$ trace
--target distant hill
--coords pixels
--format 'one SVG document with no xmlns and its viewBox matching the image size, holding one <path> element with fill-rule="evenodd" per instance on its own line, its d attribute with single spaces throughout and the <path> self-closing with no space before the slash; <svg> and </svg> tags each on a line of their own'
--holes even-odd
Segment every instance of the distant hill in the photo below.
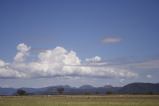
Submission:
<svg viewBox="0 0 159 106">
<path fill-rule="evenodd" d="M 63 94 L 75 95 L 82 94 L 100 94 L 100 95 L 113 93 L 114 94 L 159 94 L 159 83 L 155 84 L 151 83 L 130 83 L 132 84 L 128 84 L 122 87 L 114 87 L 110 85 L 108 85 L 101 87 L 96 87 L 89 85 L 84 85 L 80 87 L 72 87 L 68 85 L 51 86 L 47 87 L 39 88 L 18 88 L 25 90 L 28 94 L 33 95 L 58 95 L 57 88 L 64 88 L 64 90 Z M 17 89 L 13 88 L 0 88 L 0 95 L 15 95 Z"/>
<path fill-rule="evenodd" d="M 82 89 L 91 89 L 95 88 L 91 85 L 83 85 L 78 88 Z"/>
<path fill-rule="evenodd" d="M 12 88 L 1 88 L 0 86 L 0 95 L 13 95 L 16 91 L 16 89 Z"/>
<path fill-rule="evenodd" d="M 133 83 L 129 84 L 123 87 L 119 90 L 119 93 L 123 93 L 134 94 L 159 94 L 159 84 L 157 83 L 158 84 L 148 83 Z"/>
</svg>

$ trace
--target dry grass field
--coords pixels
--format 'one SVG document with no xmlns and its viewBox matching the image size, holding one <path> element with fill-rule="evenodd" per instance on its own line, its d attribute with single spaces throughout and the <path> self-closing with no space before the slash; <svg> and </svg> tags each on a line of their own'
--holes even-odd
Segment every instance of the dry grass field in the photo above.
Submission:
<svg viewBox="0 0 159 106">
<path fill-rule="evenodd" d="M 1 96 L 0 99 L 0 106 L 159 106 L 159 96 L 157 95 L 119 95 L 101 96 L 73 96 L 66 95 L 62 96 Z"/>
</svg>

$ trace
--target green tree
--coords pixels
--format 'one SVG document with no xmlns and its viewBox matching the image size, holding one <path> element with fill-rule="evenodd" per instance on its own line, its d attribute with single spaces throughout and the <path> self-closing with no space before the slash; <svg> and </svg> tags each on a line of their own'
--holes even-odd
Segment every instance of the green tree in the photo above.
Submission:
<svg viewBox="0 0 159 106">
<path fill-rule="evenodd" d="M 57 88 L 58 95 L 59 94 L 63 94 L 64 90 L 64 88 L 62 87 L 61 87 Z"/>
<path fill-rule="evenodd" d="M 107 91 L 106 94 L 108 95 L 113 94 L 112 91 Z"/>
<path fill-rule="evenodd" d="M 27 92 L 25 90 L 19 89 L 18 89 L 16 93 L 16 95 L 23 96 L 23 95 L 27 95 Z"/>
</svg>

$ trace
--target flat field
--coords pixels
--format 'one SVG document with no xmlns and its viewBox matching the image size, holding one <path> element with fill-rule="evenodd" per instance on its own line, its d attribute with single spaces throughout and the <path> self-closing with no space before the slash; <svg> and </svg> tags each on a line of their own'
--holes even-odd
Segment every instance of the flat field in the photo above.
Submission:
<svg viewBox="0 0 159 106">
<path fill-rule="evenodd" d="M 119 95 L 101 96 L 74 96 L 64 95 L 62 96 L 1 96 L 0 99 L 0 106 L 159 106 L 159 95 Z"/>
</svg>

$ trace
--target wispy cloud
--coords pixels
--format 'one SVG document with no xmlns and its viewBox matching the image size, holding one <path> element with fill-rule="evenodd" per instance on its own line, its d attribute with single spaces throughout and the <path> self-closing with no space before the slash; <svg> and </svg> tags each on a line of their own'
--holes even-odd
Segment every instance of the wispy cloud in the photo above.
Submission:
<svg viewBox="0 0 159 106">
<path fill-rule="evenodd" d="M 122 62 L 122 59 L 120 63 L 114 64 L 113 62 L 113 65 L 120 66 L 118 65 L 126 67 L 132 67 L 136 69 L 145 69 L 143 70 L 148 69 L 148 70 L 155 69 L 159 69 L 159 59 L 153 59 L 149 58 L 151 59 L 141 60 L 135 60 L 137 61 L 133 60 L 129 60 L 124 62 Z"/>
<path fill-rule="evenodd" d="M 107 64 L 103 64 L 106 66 L 120 66 L 129 68 L 132 67 L 130 68 L 141 69 L 150 69 L 148 70 L 155 69 L 159 69 L 159 59 L 156 57 L 155 59 L 150 57 L 145 59 L 130 58 L 121 58 L 113 60 L 109 60 Z"/>
<path fill-rule="evenodd" d="M 121 42 L 122 39 L 118 37 L 112 36 L 108 36 L 110 37 L 106 37 L 102 39 L 102 43 L 107 44 L 112 44 Z"/>
<path fill-rule="evenodd" d="M 145 69 L 159 69 L 159 59 L 155 59 L 151 60 L 147 60 L 139 63 L 134 64 L 135 67 Z"/>
</svg>

